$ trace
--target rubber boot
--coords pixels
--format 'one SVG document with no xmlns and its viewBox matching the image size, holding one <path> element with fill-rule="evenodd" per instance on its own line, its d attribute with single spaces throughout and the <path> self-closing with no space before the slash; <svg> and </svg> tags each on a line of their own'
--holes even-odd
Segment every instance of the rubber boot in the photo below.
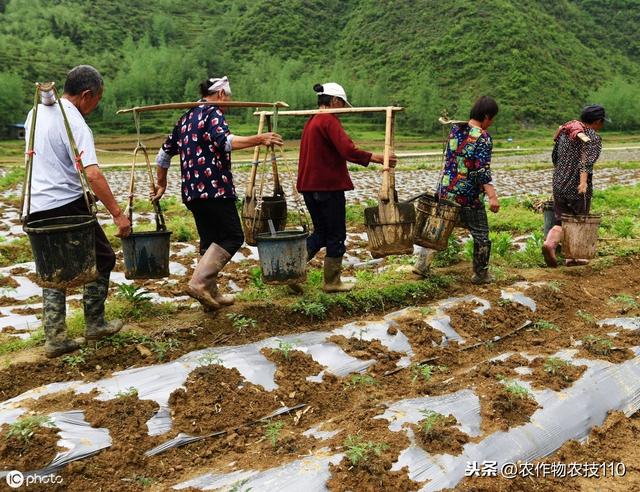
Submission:
<svg viewBox="0 0 640 492">
<path fill-rule="evenodd" d="M 335 258 L 329 257 L 325 257 L 324 264 L 324 276 L 323 291 L 329 293 L 350 291 L 354 287 L 354 283 L 342 283 L 340 276 L 342 269 L 342 257 Z"/>
<path fill-rule="evenodd" d="M 66 316 L 66 292 L 62 289 L 45 289 L 43 291 L 43 323 L 46 341 L 44 347 L 46 357 L 53 358 L 75 351 L 84 343 L 84 339 L 80 338 L 71 340 L 67 337 Z"/>
<path fill-rule="evenodd" d="M 542 252 L 545 262 L 548 267 L 554 268 L 558 266 L 556 251 L 559 244 L 562 239 L 562 230 L 561 226 L 553 226 L 549 231 L 546 239 L 542 247 Z"/>
<path fill-rule="evenodd" d="M 485 284 L 492 283 L 495 279 L 489 272 L 489 261 L 491 249 L 491 242 L 489 241 L 483 244 L 480 244 L 474 241 L 473 260 L 473 268 L 474 274 L 471 281 L 475 284 Z"/>
<path fill-rule="evenodd" d="M 83 304 L 85 320 L 85 336 L 88 341 L 95 341 L 114 334 L 120 331 L 124 325 L 123 321 L 118 319 L 105 322 L 105 303 L 108 295 L 109 283 L 109 273 L 101 275 L 93 282 L 84 285 L 83 300 Z"/>
<path fill-rule="evenodd" d="M 430 266 L 436 253 L 433 249 L 421 247 L 417 254 L 417 258 L 415 263 L 412 269 L 413 273 L 427 278 L 430 274 Z"/>
<path fill-rule="evenodd" d="M 205 309 L 212 310 L 216 310 L 223 306 L 232 305 L 235 301 L 234 295 L 223 295 L 219 292 L 217 284 L 217 275 L 231 258 L 231 256 L 225 249 L 214 243 L 212 243 L 199 261 L 189 282 L 187 289 L 187 294 L 200 302 Z"/>
</svg>

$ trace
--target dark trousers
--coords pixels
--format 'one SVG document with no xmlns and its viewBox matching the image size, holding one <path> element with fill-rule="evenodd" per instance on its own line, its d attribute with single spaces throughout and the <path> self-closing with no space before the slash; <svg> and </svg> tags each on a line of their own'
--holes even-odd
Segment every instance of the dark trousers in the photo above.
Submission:
<svg viewBox="0 0 640 492">
<path fill-rule="evenodd" d="M 96 221 L 95 229 L 96 268 L 103 275 L 109 274 L 115 266 L 116 261 L 116 257 L 111 245 L 100 225 Z M 76 200 L 60 207 L 44 211 L 31 213 L 28 220 L 32 221 L 57 217 L 66 216 L 90 215 L 83 196 Z"/>
<path fill-rule="evenodd" d="M 307 238 L 307 250 L 310 259 L 316 255 L 321 248 L 326 247 L 326 257 L 341 258 L 346 252 L 345 242 L 346 238 L 346 206 L 345 195 L 343 191 L 332 191 L 330 192 L 303 192 L 304 200 L 311 217 L 314 229 L 313 233 Z"/>
<path fill-rule="evenodd" d="M 486 209 L 483 207 L 477 208 L 465 207 L 461 207 L 460 218 L 460 222 L 462 226 L 468 229 L 473 238 L 475 244 L 484 245 L 490 243 L 489 238 L 489 229 Z"/>
<path fill-rule="evenodd" d="M 591 196 L 585 196 L 577 198 L 578 199 L 556 196 L 554 194 L 554 225 L 562 225 L 562 214 L 571 215 L 584 215 L 589 213 L 591 200 Z"/>
<path fill-rule="evenodd" d="M 220 198 L 218 199 L 198 200 L 187 203 L 187 207 L 193 214 L 200 239 L 200 254 L 204 254 L 211 244 L 215 243 L 224 249 L 232 256 L 239 250 L 244 241 L 244 236 L 239 215 L 236 207 L 235 200 L 231 198 Z"/>
</svg>

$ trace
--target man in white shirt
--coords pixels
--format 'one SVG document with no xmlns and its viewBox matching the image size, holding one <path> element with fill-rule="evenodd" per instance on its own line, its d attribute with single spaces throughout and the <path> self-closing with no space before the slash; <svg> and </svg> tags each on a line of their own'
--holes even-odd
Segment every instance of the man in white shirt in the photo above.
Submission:
<svg viewBox="0 0 640 492">
<path fill-rule="evenodd" d="M 46 106 L 41 104 L 38 109 L 35 133 L 30 215 L 27 220 L 32 221 L 54 217 L 89 214 L 75 166 L 75 160 L 58 105 Z M 117 237 L 127 237 L 131 231 L 131 224 L 118 205 L 103 174 L 98 167 L 92 132 L 84 119 L 96 108 L 103 94 L 103 81 L 99 72 L 91 66 L 81 64 L 70 71 L 65 82 L 63 96 L 60 102 L 64 107 L 88 180 L 95 195 L 105 205 L 118 229 Z M 86 328 L 85 339 L 91 341 L 116 333 L 124 324 L 118 319 L 107 323 L 104 318 L 104 305 L 108 292 L 110 271 L 115 267 L 115 254 L 101 227 L 95 223 L 97 269 L 100 275 L 97 280 L 84 286 L 83 302 Z M 56 357 L 77 350 L 84 342 L 83 338 L 71 340 L 66 335 L 66 290 L 45 288 L 43 291 L 43 323 L 46 337 L 45 352 L 46 357 Z M 29 134 L 32 115 L 30 111 L 26 123 L 26 134 Z"/>
</svg>

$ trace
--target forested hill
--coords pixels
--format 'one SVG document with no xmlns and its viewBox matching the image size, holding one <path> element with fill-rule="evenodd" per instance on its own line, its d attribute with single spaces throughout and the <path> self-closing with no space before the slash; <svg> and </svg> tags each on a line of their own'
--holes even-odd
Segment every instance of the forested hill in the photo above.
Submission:
<svg viewBox="0 0 640 492">
<path fill-rule="evenodd" d="M 295 107 L 312 107 L 315 99 L 311 87 L 316 82 L 334 80 L 343 83 L 355 105 L 399 103 L 409 107 L 403 125 L 418 132 L 431 131 L 437 115 L 444 106 L 465 118 L 470 102 L 479 94 L 491 94 L 501 103 L 501 121 L 514 125 L 552 124 L 573 116 L 583 103 L 594 100 L 606 105 L 617 127 L 640 128 L 640 91 L 634 83 L 640 74 L 640 0 L 483 0 L 323 0 L 155 0 L 0 0 L 0 123 L 21 121 L 32 97 L 33 81 L 55 79 L 61 84 L 69 67 L 88 62 L 101 70 L 106 80 L 106 93 L 94 123 L 117 130 L 121 118 L 113 116 L 116 107 L 196 98 L 197 82 L 208 74 L 229 75 L 235 97 L 245 99 L 285 100 Z"/>
</svg>

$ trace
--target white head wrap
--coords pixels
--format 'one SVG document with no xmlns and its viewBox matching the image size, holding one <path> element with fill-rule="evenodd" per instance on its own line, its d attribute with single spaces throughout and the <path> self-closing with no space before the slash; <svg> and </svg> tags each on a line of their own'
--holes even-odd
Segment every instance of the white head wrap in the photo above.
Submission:
<svg viewBox="0 0 640 492">
<path fill-rule="evenodd" d="M 214 94 L 220 90 L 224 90 L 226 94 L 230 95 L 231 93 L 230 85 L 227 76 L 223 76 L 222 78 L 211 78 L 208 80 L 209 84 L 208 91 L 209 94 Z"/>
</svg>

